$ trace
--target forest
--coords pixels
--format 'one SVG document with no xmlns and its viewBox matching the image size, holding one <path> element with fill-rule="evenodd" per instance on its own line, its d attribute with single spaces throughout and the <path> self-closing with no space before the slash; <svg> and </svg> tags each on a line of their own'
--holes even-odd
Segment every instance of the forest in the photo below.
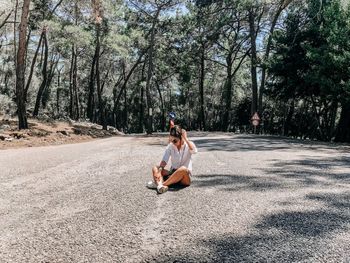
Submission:
<svg viewBox="0 0 350 263">
<path fill-rule="evenodd" d="M 287 136 L 304 139 L 341 142 L 350 142 L 350 4 L 345 0 L 141 0 L 0 0 L 0 114 L 18 117 L 18 129 L 28 129 L 28 118 L 48 118 L 56 120 L 87 120 L 101 125 L 106 129 L 108 124 L 126 133 L 149 133 L 168 130 L 168 112 L 176 112 L 176 122 L 188 130 L 217 131 L 241 133 L 254 131 L 251 118 L 256 111 L 261 118 L 256 133 Z"/>
</svg>

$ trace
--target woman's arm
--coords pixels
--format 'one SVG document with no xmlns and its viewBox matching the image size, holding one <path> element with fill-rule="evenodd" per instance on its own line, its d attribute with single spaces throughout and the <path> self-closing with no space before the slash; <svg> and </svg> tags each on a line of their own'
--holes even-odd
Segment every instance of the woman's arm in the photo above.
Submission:
<svg viewBox="0 0 350 263">
<path fill-rule="evenodd" d="M 160 169 L 164 169 L 164 168 L 167 164 L 167 163 L 169 160 L 171 155 L 170 144 L 167 145 L 169 146 L 167 146 L 163 156 L 162 161 L 161 161 L 159 166 L 158 167 L 158 168 L 163 167 Z"/>
<path fill-rule="evenodd" d="M 188 140 L 187 133 L 185 129 L 182 129 L 182 139 L 186 142 L 189 147 L 190 151 L 197 152 L 197 151 L 196 147 L 194 143 Z"/>
<path fill-rule="evenodd" d="M 159 168 L 165 169 L 163 168 L 165 167 L 167 163 L 166 162 L 162 160 L 159 166 Z"/>
</svg>

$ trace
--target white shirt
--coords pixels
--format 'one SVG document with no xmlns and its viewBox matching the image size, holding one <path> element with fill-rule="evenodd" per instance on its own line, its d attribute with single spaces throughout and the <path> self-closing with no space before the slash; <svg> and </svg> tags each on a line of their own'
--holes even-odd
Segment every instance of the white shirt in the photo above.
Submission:
<svg viewBox="0 0 350 263">
<path fill-rule="evenodd" d="M 167 163 L 168 163 L 170 156 L 171 158 L 171 168 L 173 169 L 177 169 L 181 167 L 181 166 L 185 166 L 191 173 L 192 171 L 192 160 L 191 155 L 197 153 L 198 151 L 196 147 L 192 141 L 194 148 L 195 149 L 191 150 L 190 151 L 189 147 L 185 141 L 184 143 L 178 151 L 177 147 L 174 144 L 170 143 L 168 145 L 163 156 L 162 160 Z"/>
</svg>

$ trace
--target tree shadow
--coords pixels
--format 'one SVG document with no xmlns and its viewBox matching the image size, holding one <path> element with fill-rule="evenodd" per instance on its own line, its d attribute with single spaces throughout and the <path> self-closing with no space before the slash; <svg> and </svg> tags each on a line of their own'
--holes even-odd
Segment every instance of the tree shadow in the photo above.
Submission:
<svg viewBox="0 0 350 263">
<path fill-rule="evenodd" d="M 260 151 L 281 150 L 286 150 L 290 148 L 288 145 L 279 141 L 272 141 L 266 138 L 262 139 L 263 138 L 256 138 L 248 136 L 233 136 L 230 138 L 202 138 L 198 139 L 196 138 L 193 140 L 198 148 L 202 151 L 227 151 L 231 152 L 244 151 Z"/>
<path fill-rule="evenodd" d="M 290 179 L 294 179 L 302 184 L 309 185 L 330 185 L 336 182 L 339 183 L 350 183 L 350 158 L 345 156 L 340 157 L 317 157 L 309 158 L 311 157 L 306 157 L 302 159 L 294 160 L 285 160 L 281 161 L 277 160 L 272 160 L 273 163 L 268 168 L 262 169 L 265 174 L 271 174 L 277 176 L 281 178 Z"/>
<path fill-rule="evenodd" d="M 206 188 L 211 187 L 216 187 L 216 190 L 235 191 L 249 190 L 254 191 L 263 191 L 276 189 L 280 189 L 284 188 L 283 183 L 276 178 L 261 176 L 247 176 L 243 175 L 223 174 L 201 174 L 199 175 L 195 175 L 193 180 L 192 187 Z"/>
<path fill-rule="evenodd" d="M 204 247 L 211 252 L 209 257 L 198 261 L 198 254 L 183 253 L 179 250 L 177 255 L 167 259 L 168 262 L 276 262 L 299 262 L 304 261 L 313 262 L 317 259 L 331 258 L 336 262 L 344 262 L 348 260 L 350 256 L 350 252 L 340 254 L 338 249 L 333 249 L 327 246 L 335 235 L 343 235 L 350 232 L 350 214 L 348 213 L 350 192 L 339 194 L 316 194 L 307 196 L 307 199 L 320 201 L 328 203 L 331 207 L 308 211 L 281 211 L 274 214 L 266 215 L 254 225 L 253 225 L 247 235 L 240 236 L 232 234 L 220 237 L 213 237 L 197 241 L 197 247 Z M 342 244 L 335 243 L 334 248 Z M 326 247 L 331 250 L 325 250 Z"/>
<path fill-rule="evenodd" d="M 232 262 L 263 262 L 267 261 L 272 262 L 284 262 L 309 261 L 315 254 L 315 250 L 319 253 L 329 253 L 323 250 L 325 244 L 329 244 L 331 239 L 335 234 L 348 233 L 350 229 L 350 216 L 348 209 L 350 206 L 350 192 L 344 192 L 339 194 L 329 193 L 325 193 L 311 194 L 306 196 L 307 199 L 319 201 L 326 203 L 328 207 L 321 209 L 310 211 L 285 211 L 266 216 L 254 226 L 255 233 L 241 237 L 235 237 L 233 236 L 201 241 L 214 250 L 220 261 L 225 262 L 232 259 Z M 337 257 L 344 260 L 344 256 L 349 260 L 350 252 L 346 255 L 334 254 L 334 259 Z M 339 253 L 336 249 L 333 253 Z"/>
<path fill-rule="evenodd" d="M 194 141 L 199 150 L 204 152 L 207 151 L 219 151 L 236 152 L 243 151 L 241 152 L 252 151 L 287 151 L 293 149 L 313 150 L 322 151 L 336 150 L 340 152 L 349 152 L 350 147 L 344 144 L 338 144 L 315 141 L 298 140 L 285 137 L 262 135 L 240 135 L 229 133 L 219 133 L 197 132 L 189 132 L 189 138 Z M 149 138 L 154 138 L 158 141 L 147 142 L 148 145 L 158 146 L 167 144 L 167 139 L 168 133 L 157 133 L 152 135 L 138 134 L 127 135 L 127 136 L 140 139 Z"/>
<path fill-rule="evenodd" d="M 167 191 L 174 192 L 179 191 L 184 189 L 188 187 L 189 186 L 185 186 L 180 184 L 174 184 L 169 186 L 169 190 Z"/>
<path fill-rule="evenodd" d="M 350 168 L 350 156 L 329 157 L 327 158 L 321 157 L 323 156 L 315 157 L 315 156 L 311 158 L 309 156 L 305 155 L 306 156 L 300 156 L 305 158 L 302 159 L 289 161 L 290 160 L 286 161 L 273 160 L 271 161 L 276 161 L 274 165 L 276 167 L 297 166 L 310 167 L 320 169 L 328 169 L 336 167 L 346 167 Z"/>
<path fill-rule="evenodd" d="M 307 141 L 275 136 L 251 135 L 234 135 L 234 133 L 231 137 L 219 138 L 194 138 L 193 140 L 201 151 L 227 151 L 231 152 L 242 151 L 280 151 L 294 149 L 299 149 L 323 151 L 328 151 L 334 149 L 340 151 L 349 152 L 349 147 L 345 145 L 341 144 L 335 144 L 313 141 Z"/>
<path fill-rule="evenodd" d="M 322 186 L 329 187 L 335 184 L 344 184 L 346 185 L 350 183 L 350 158 L 346 156 L 334 157 L 307 157 L 302 156 L 301 159 L 293 160 L 285 160 L 281 161 L 276 159 L 271 160 L 266 168 L 253 168 L 259 171 L 256 176 L 235 174 L 230 172 L 217 174 L 209 173 L 195 174 L 192 186 L 202 188 L 215 187 L 219 190 L 232 191 L 240 191 L 244 190 L 257 191 L 264 191 L 280 189 L 289 189 L 316 186 Z"/>
<path fill-rule="evenodd" d="M 350 192 L 346 192 L 344 193 L 315 193 L 307 195 L 306 198 L 312 200 L 322 202 L 326 205 L 331 208 L 334 208 L 343 211 L 344 208 L 348 212 L 350 208 Z"/>
<path fill-rule="evenodd" d="M 254 234 L 238 237 L 233 236 L 201 241 L 205 246 L 209 246 L 216 255 L 215 259 L 224 262 L 288 262 L 305 261 L 310 260 L 316 251 L 322 251 L 323 244 L 328 242 L 333 232 L 345 232 L 349 230 L 350 217 L 332 212 L 318 210 L 320 211 L 296 212 L 284 212 L 267 216 L 255 226 Z"/>
<path fill-rule="evenodd" d="M 206 258 L 200 258 L 197 252 L 185 251 L 176 251 L 176 255 L 169 255 L 163 262 L 295 262 L 306 261 L 313 262 L 319 260 L 326 261 L 330 258 L 336 262 L 348 262 L 350 258 L 349 245 L 341 243 L 336 237 L 347 235 L 350 229 L 350 191 L 341 193 L 312 193 L 305 196 L 306 201 L 318 202 L 321 206 L 310 207 L 300 206 L 299 200 L 289 200 L 283 204 L 283 210 L 270 214 L 263 214 L 260 220 L 251 226 L 245 235 L 237 235 L 231 232 L 224 236 L 211 236 L 198 241 L 196 246 L 199 250 L 204 247 L 204 251 L 211 251 L 210 255 L 206 254 Z M 339 184 L 347 185 L 350 181 L 350 156 L 336 156 L 339 154 L 330 157 L 301 155 L 298 160 L 286 160 L 272 159 L 267 168 L 257 168 L 260 172 L 258 176 L 242 175 L 229 173 L 213 174 L 204 173 L 194 176 L 192 187 L 206 188 L 215 187 L 215 191 L 266 191 L 280 189 L 297 189 L 317 186 L 317 188 L 325 186 L 339 190 Z M 252 150 L 251 145 L 253 139 L 249 135 L 246 139 L 251 141 L 247 144 L 235 142 L 239 137 L 226 139 L 217 143 L 217 139 L 201 138 L 195 140 L 198 147 L 209 151 L 213 150 L 244 151 Z M 277 142 L 265 141 L 258 140 L 266 150 L 273 149 L 283 150 L 287 148 Z M 310 149 L 319 151 L 337 148 L 327 144 L 309 145 Z M 335 242 L 335 246 L 329 246 L 331 242 Z M 296 144 L 291 147 L 300 147 Z M 294 210 L 297 205 L 298 211 Z"/>
</svg>

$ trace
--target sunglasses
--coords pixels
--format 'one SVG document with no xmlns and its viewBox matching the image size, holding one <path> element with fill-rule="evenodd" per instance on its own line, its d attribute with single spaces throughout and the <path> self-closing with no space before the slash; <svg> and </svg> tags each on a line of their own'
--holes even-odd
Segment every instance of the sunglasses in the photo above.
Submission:
<svg viewBox="0 0 350 263">
<path fill-rule="evenodd" d="M 174 139 L 173 138 L 172 143 L 176 144 L 179 140 L 178 139 Z"/>
</svg>

